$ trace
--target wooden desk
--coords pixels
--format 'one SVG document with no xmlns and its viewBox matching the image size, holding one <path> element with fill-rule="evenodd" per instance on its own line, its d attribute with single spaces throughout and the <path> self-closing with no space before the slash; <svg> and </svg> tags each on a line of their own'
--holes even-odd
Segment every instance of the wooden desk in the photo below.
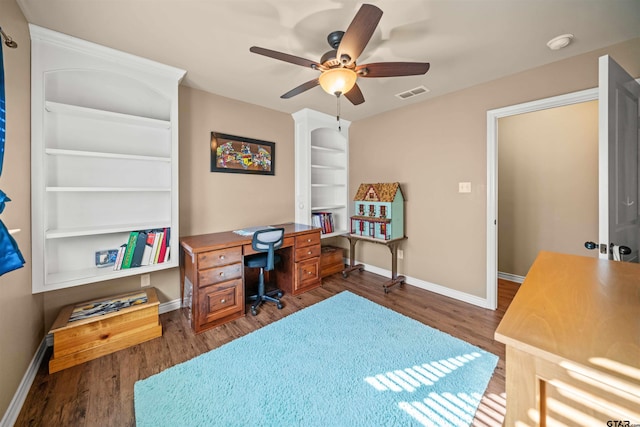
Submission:
<svg viewBox="0 0 640 427">
<path fill-rule="evenodd" d="M 541 251 L 495 332 L 495 338 L 506 345 L 506 410 L 505 426 L 544 426 L 559 425 L 582 426 L 632 425 L 640 422 L 640 265 Z M 627 420 L 631 424 L 611 424 L 608 420 Z"/>
<path fill-rule="evenodd" d="M 350 251 L 349 255 L 350 259 L 349 266 L 342 270 L 343 277 L 346 278 L 350 272 L 355 270 L 364 271 L 364 264 L 355 264 L 355 247 L 358 241 L 366 241 L 386 245 L 389 249 L 391 253 L 392 263 L 392 278 L 383 284 L 384 292 L 388 293 L 390 287 L 404 284 L 405 280 L 405 276 L 401 275 L 397 275 L 397 251 L 399 243 L 408 238 L 406 236 L 394 239 L 386 240 L 377 239 L 351 234 L 345 234 L 340 236 L 349 240 L 350 246 Z"/>
<path fill-rule="evenodd" d="M 180 240 L 180 275 L 183 306 L 188 308 L 192 328 L 198 333 L 245 315 L 245 278 L 248 282 L 257 277 L 254 269 L 249 269 L 245 272 L 243 257 L 256 252 L 251 247 L 252 236 L 242 236 L 231 231 L 185 237 Z M 320 241 L 320 229 L 301 224 L 290 223 L 273 226 L 285 228 L 284 244 L 278 251 L 282 260 L 271 273 L 275 273 L 275 280 L 279 288 L 286 294 L 297 295 L 321 285 L 319 262 L 321 250 Z"/>
</svg>

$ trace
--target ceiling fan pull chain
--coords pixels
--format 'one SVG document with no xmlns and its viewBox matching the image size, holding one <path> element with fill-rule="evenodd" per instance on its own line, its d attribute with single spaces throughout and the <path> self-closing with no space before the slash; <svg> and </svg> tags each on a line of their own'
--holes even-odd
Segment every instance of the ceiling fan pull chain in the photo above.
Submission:
<svg viewBox="0 0 640 427">
<path fill-rule="evenodd" d="M 338 131 L 341 132 L 340 113 L 340 94 L 339 91 L 336 95 L 337 103 L 337 117 L 338 127 Z"/>
</svg>

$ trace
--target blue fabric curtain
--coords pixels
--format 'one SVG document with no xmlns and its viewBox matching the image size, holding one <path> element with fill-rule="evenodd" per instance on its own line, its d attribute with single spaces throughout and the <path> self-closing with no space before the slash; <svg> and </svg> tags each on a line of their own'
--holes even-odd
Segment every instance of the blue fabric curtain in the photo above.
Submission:
<svg viewBox="0 0 640 427">
<path fill-rule="evenodd" d="M 0 275 L 14 270 L 23 267 L 25 262 L 16 242 L 10 234 L 4 223 L 0 219 Z M 2 168 L 5 148 L 6 120 L 5 83 L 4 78 L 3 52 L 1 44 L 0 46 L 0 176 L 2 173 Z M 0 189 L 0 214 L 4 211 L 6 202 L 10 201 L 9 197 Z"/>
</svg>

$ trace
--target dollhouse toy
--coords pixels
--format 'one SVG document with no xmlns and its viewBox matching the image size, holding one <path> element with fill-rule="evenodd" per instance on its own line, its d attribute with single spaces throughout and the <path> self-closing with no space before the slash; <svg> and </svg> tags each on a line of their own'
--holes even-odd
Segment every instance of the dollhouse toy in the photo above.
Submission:
<svg viewBox="0 0 640 427">
<path fill-rule="evenodd" d="M 355 206 L 355 215 L 351 217 L 351 234 L 375 239 L 388 240 L 404 237 L 404 198 L 399 183 L 361 184 L 354 198 Z"/>
</svg>

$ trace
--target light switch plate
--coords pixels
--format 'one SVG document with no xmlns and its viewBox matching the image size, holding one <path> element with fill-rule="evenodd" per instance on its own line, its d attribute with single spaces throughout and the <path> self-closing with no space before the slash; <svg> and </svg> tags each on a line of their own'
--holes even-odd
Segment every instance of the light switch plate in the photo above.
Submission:
<svg viewBox="0 0 640 427">
<path fill-rule="evenodd" d="M 459 193 L 471 193 L 471 182 L 459 182 Z"/>
</svg>

